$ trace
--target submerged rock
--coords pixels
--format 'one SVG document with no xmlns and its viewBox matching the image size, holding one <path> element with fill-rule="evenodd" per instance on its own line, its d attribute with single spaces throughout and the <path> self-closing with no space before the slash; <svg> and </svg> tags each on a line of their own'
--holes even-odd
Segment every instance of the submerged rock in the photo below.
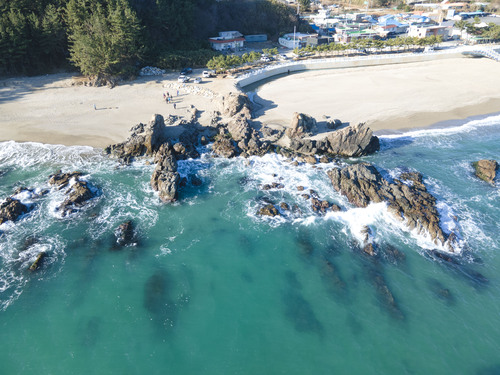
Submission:
<svg viewBox="0 0 500 375">
<path fill-rule="evenodd" d="M 495 180 L 496 176 L 496 172 L 499 167 L 497 161 L 493 160 L 480 160 L 472 164 L 475 169 L 475 175 L 479 178 L 485 181 L 493 184 Z"/>
<path fill-rule="evenodd" d="M 387 202 L 389 211 L 397 218 L 405 223 L 408 228 L 422 234 L 429 234 L 432 240 L 437 244 L 447 245 L 450 251 L 454 251 L 454 236 L 449 236 L 445 234 L 439 224 L 439 214 L 436 207 L 436 198 L 429 193 L 422 181 L 422 175 L 415 172 L 402 174 L 400 180 L 396 179 L 392 182 L 386 181 L 374 166 L 366 163 L 361 163 L 338 169 L 333 169 L 327 172 L 335 189 L 348 198 L 349 202 L 359 207 L 365 207 L 372 203 Z M 406 180 L 407 184 L 402 181 Z"/>
<path fill-rule="evenodd" d="M 8 196 L 4 202 L 0 204 L 0 225 L 7 221 L 15 221 L 22 215 L 29 211 L 29 207 L 25 205 L 18 200 Z"/>
</svg>

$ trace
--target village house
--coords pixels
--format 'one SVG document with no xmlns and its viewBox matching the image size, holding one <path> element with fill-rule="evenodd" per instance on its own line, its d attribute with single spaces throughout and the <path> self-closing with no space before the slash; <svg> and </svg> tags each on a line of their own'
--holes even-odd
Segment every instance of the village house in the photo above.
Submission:
<svg viewBox="0 0 500 375">
<path fill-rule="evenodd" d="M 278 39 L 279 44 L 287 48 L 292 49 L 304 47 L 306 44 L 307 38 L 311 36 L 310 34 L 296 33 L 290 33 L 284 35 Z"/>
<path fill-rule="evenodd" d="M 442 36 L 443 40 L 447 40 L 450 35 L 450 26 L 440 26 L 436 25 L 432 26 L 410 25 L 408 33 L 408 36 L 412 37 L 423 38 L 434 36 Z"/>
<path fill-rule="evenodd" d="M 241 33 L 237 31 L 226 31 L 220 32 L 218 37 L 212 37 L 208 39 L 212 49 L 219 51 L 234 50 L 236 51 L 240 49 L 244 46 L 245 39 Z"/>
</svg>

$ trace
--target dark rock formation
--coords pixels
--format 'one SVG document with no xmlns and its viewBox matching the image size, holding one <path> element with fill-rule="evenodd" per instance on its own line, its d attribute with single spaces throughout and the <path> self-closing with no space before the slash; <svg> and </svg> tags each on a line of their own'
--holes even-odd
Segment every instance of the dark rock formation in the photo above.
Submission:
<svg viewBox="0 0 500 375">
<path fill-rule="evenodd" d="M 302 139 L 296 138 L 291 139 L 289 148 L 297 153 L 309 155 L 320 154 L 336 155 L 346 157 L 357 157 L 367 155 L 375 152 L 379 150 L 380 146 L 378 137 L 374 136 L 372 130 L 363 124 L 349 126 L 331 133 L 323 140 Z"/>
<path fill-rule="evenodd" d="M 231 138 L 221 135 L 216 136 L 216 137 L 212 147 L 212 151 L 217 155 L 222 157 L 229 158 L 234 157 L 238 155 L 240 150 L 234 141 Z"/>
<path fill-rule="evenodd" d="M 165 125 L 163 115 L 155 114 L 147 125 L 141 123 L 135 126 L 131 130 L 131 134 L 125 142 L 106 147 L 104 151 L 108 154 L 124 159 L 145 155 L 153 155 L 155 151 L 159 148 L 162 143 L 166 141 L 165 134 Z"/>
<path fill-rule="evenodd" d="M 267 205 L 263 207 L 258 211 L 258 215 L 263 216 L 270 216 L 272 217 L 280 215 L 280 214 L 277 208 L 272 204 L 267 204 Z"/>
<path fill-rule="evenodd" d="M 234 93 L 230 93 L 227 97 L 224 98 L 223 105 L 223 113 L 225 116 L 232 117 L 239 114 L 243 117 L 251 118 L 251 102 L 247 95 L 243 94 Z"/>
<path fill-rule="evenodd" d="M 159 198 L 164 202 L 172 202 L 177 200 L 179 183 L 180 183 L 180 177 L 177 171 L 177 161 L 172 149 L 168 143 L 166 143 L 161 145 L 155 155 L 155 159 L 154 160 L 157 164 L 151 178 L 151 185 L 153 189 L 159 193 Z"/>
<path fill-rule="evenodd" d="M 379 150 L 380 146 L 378 137 L 374 136 L 372 131 L 369 127 L 362 123 L 356 125 L 352 125 L 340 130 L 338 130 L 330 134 L 327 138 L 327 153 L 347 157 L 357 157 L 373 153 Z"/>
<path fill-rule="evenodd" d="M 475 175 L 479 178 L 485 181 L 493 184 L 496 177 L 496 172 L 499 168 L 497 161 L 493 160 L 480 160 L 472 164 L 475 169 Z"/>
<path fill-rule="evenodd" d="M 265 184 L 261 186 L 261 189 L 264 190 L 279 189 L 283 189 L 285 186 L 283 184 L 275 182 L 271 183 L 273 184 Z"/>
<path fill-rule="evenodd" d="M 281 202 L 280 204 L 280 208 L 284 211 L 288 211 L 290 210 L 290 206 L 285 202 Z"/>
<path fill-rule="evenodd" d="M 34 262 L 30 265 L 29 270 L 31 272 L 33 272 L 40 268 L 45 257 L 46 257 L 46 253 L 44 252 L 40 252 L 37 256 Z"/>
<path fill-rule="evenodd" d="M 87 182 L 83 181 L 76 181 L 67 192 L 68 196 L 59 208 L 58 208 L 63 217 L 74 212 L 75 212 L 77 207 L 81 207 L 90 199 L 94 198 L 95 194 L 91 190 Z"/>
<path fill-rule="evenodd" d="M 402 174 L 400 178 L 391 183 L 384 179 L 374 166 L 366 163 L 362 163 L 348 166 L 342 169 L 334 169 L 327 172 L 335 189 L 345 195 L 351 203 L 359 207 L 366 207 L 369 203 L 388 202 L 389 211 L 406 224 L 410 230 L 416 229 L 418 233 L 427 233 L 436 244 L 446 244 L 449 250 L 453 252 L 454 241 L 452 236 L 447 236 L 442 230 L 439 224 L 439 214 L 436 207 L 436 199 L 427 190 L 423 183 L 421 174 L 414 172 Z"/>
<path fill-rule="evenodd" d="M 135 234 L 133 221 L 129 220 L 119 225 L 116 229 L 114 233 L 116 240 L 115 245 L 121 247 L 131 245 L 135 243 Z"/>
<path fill-rule="evenodd" d="M 29 207 L 23 204 L 18 200 L 8 196 L 4 202 L 0 204 L 0 225 L 7 221 L 15 221 L 22 215 L 29 211 Z"/>
<path fill-rule="evenodd" d="M 311 199 L 311 206 L 314 212 L 320 214 L 325 214 L 329 211 L 340 211 L 340 207 L 325 200 L 321 200 L 313 196 Z"/>
<path fill-rule="evenodd" d="M 295 112 L 293 115 L 290 127 L 285 131 L 286 135 L 290 138 L 302 138 L 308 136 L 312 134 L 316 128 L 316 120 L 312 117 L 302 113 Z"/>
<path fill-rule="evenodd" d="M 371 228 L 365 225 L 362 229 L 361 233 L 363 237 L 363 252 L 371 256 L 375 256 L 376 255 L 375 246 L 373 242 L 373 234 Z"/>
<path fill-rule="evenodd" d="M 67 186 L 72 179 L 79 180 L 79 176 L 80 178 L 82 174 L 81 172 L 74 172 L 64 173 L 60 170 L 54 174 L 50 175 L 48 183 L 57 187 L 61 189 Z"/>
<path fill-rule="evenodd" d="M 65 193 L 67 196 L 63 203 L 58 208 L 58 209 L 63 217 L 69 214 L 76 212 L 77 208 L 84 206 L 88 201 L 96 196 L 96 190 L 93 191 L 89 183 L 80 180 L 81 172 L 62 173 L 62 171 L 58 171 L 57 173 L 49 176 L 49 184 L 53 185 L 60 189 L 67 187 L 72 179 L 74 182 Z"/>
</svg>

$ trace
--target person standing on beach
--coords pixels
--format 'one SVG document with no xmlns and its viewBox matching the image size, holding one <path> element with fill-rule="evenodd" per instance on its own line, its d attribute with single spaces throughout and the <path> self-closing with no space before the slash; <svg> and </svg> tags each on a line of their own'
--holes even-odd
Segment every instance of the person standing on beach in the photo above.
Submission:
<svg viewBox="0 0 500 375">
<path fill-rule="evenodd" d="M 177 90 L 177 96 L 179 96 L 179 90 Z"/>
<path fill-rule="evenodd" d="M 173 103 L 173 106 L 175 110 L 176 108 L 176 103 Z"/>
<path fill-rule="evenodd" d="M 97 109 L 95 104 L 93 104 L 94 111 L 95 110 Z"/>
</svg>

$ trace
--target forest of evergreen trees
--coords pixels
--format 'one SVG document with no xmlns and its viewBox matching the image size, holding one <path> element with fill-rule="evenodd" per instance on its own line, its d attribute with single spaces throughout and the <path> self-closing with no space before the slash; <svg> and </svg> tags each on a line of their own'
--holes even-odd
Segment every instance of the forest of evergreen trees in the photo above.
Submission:
<svg viewBox="0 0 500 375">
<path fill-rule="evenodd" d="M 293 10 L 275 0 L 53 0 L 0 0 L 0 75 L 39 74 L 62 69 L 76 69 L 89 76 L 130 75 L 143 65 L 154 65 L 165 68 L 176 68 L 183 64 L 202 65 L 214 55 L 208 48 L 207 38 L 223 30 L 238 30 L 244 34 L 265 33 L 271 38 L 276 38 L 282 32 L 292 30 L 298 21 Z"/>
</svg>

